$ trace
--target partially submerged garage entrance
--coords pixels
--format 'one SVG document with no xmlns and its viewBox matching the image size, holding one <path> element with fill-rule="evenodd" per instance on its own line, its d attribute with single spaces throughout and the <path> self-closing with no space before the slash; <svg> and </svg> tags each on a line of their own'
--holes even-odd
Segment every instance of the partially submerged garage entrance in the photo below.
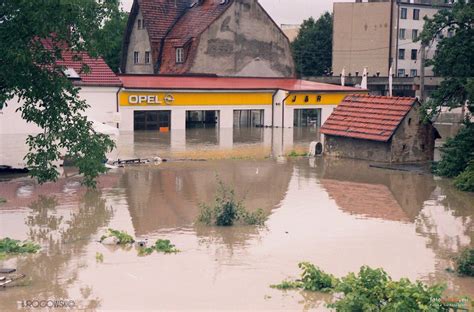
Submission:
<svg viewBox="0 0 474 312">
<path fill-rule="evenodd" d="M 201 111 L 186 111 L 186 128 L 217 128 L 219 124 L 219 111 L 209 110 L 203 110 Z"/>
<path fill-rule="evenodd" d="M 171 111 L 158 110 L 148 111 L 143 111 L 136 110 L 134 113 L 134 131 L 152 131 L 169 132 L 171 124 Z"/>
<path fill-rule="evenodd" d="M 314 108 L 316 109 L 295 109 L 294 112 L 294 127 L 321 127 L 321 111 L 323 111 L 319 108 Z"/>
</svg>

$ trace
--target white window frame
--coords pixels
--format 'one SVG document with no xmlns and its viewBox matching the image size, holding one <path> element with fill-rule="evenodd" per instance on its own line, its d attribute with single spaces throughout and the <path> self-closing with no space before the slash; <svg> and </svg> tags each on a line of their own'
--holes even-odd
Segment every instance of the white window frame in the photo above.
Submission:
<svg viewBox="0 0 474 312">
<path fill-rule="evenodd" d="M 139 53 L 138 51 L 134 51 L 133 58 L 134 56 L 134 64 L 139 64 Z"/>
<path fill-rule="evenodd" d="M 398 69 L 397 74 L 398 77 L 405 77 L 406 73 L 405 69 Z"/>
<path fill-rule="evenodd" d="M 418 70 L 416 69 L 411 69 L 410 72 L 410 76 L 413 77 L 417 77 L 418 75 Z"/>
<path fill-rule="evenodd" d="M 406 29 L 402 28 L 400 28 L 399 31 L 399 39 L 401 40 L 405 40 L 406 38 Z"/>
<path fill-rule="evenodd" d="M 150 64 L 150 58 L 151 54 L 150 51 L 146 51 L 145 53 L 145 57 L 144 58 L 145 64 Z"/>
<path fill-rule="evenodd" d="M 176 48 L 176 63 L 179 64 L 184 63 L 184 58 L 185 60 L 184 53 L 184 48 L 180 47 Z"/>
</svg>

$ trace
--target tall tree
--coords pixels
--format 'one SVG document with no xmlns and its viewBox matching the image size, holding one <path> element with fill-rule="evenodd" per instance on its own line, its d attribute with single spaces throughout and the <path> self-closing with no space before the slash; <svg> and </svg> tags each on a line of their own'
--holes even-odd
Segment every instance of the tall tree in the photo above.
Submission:
<svg viewBox="0 0 474 312">
<path fill-rule="evenodd" d="M 105 61 L 112 70 L 117 73 L 119 72 L 121 52 L 123 38 L 128 19 L 129 14 L 119 9 L 113 11 L 110 17 L 99 30 L 95 39 L 94 37 L 94 44 L 97 48 L 99 54 L 103 57 Z"/>
<path fill-rule="evenodd" d="M 111 139 L 94 131 L 92 125 L 81 113 L 87 108 L 88 104 L 78 98 L 79 90 L 63 74 L 64 69 L 56 63 L 62 59 L 62 51 L 67 50 L 74 51 L 77 60 L 81 61 L 81 53 L 86 51 L 92 56 L 96 56 L 98 51 L 93 42 L 105 21 L 119 8 L 119 0 L 43 0 L 39 1 L 23 0 L 3 0 L 0 4 L 0 110 L 11 99 L 16 98 L 22 103 L 18 111 L 27 122 L 31 122 L 42 128 L 43 132 L 35 136 L 30 135 L 27 140 L 30 150 L 26 157 L 26 161 L 33 175 L 40 183 L 58 178 L 57 164 L 63 152 L 72 158 L 84 177 L 84 183 L 90 186 L 95 186 L 95 178 L 106 169 L 101 165 L 106 153 L 112 149 L 114 145 Z M 84 71 L 88 70 L 87 66 L 83 66 Z"/>
<path fill-rule="evenodd" d="M 468 104 L 469 112 L 474 113 L 474 7 L 473 1 L 458 0 L 453 6 L 452 10 L 441 10 L 431 18 L 425 18 L 425 24 L 420 39 L 424 45 L 429 45 L 437 38 L 443 38 L 438 42 L 436 54 L 433 59 L 428 61 L 427 65 L 434 65 L 435 74 L 444 78 L 439 88 L 433 93 L 431 99 L 424 104 L 429 119 L 438 114 L 442 107 L 456 108 Z M 474 124 L 467 118 L 464 126 L 454 138 L 448 140 L 441 150 L 442 158 L 436 169 L 437 174 L 448 177 L 455 177 L 454 183 L 461 190 L 474 192 Z"/>
<path fill-rule="evenodd" d="M 301 76 L 321 76 L 331 72 L 332 60 L 332 43 L 333 39 L 332 35 L 333 29 L 333 15 L 326 11 L 316 22 L 312 17 L 304 21 L 295 40 L 292 44 L 292 50 L 297 72 Z"/>
<path fill-rule="evenodd" d="M 436 38 L 443 38 L 438 42 L 437 51 L 433 59 L 427 61 L 427 66 L 434 65 L 433 69 L 436 76 L 442 76 L 444 80 L 438 89 L 432 94 L 431 98 L 426 104 L 428 117 L 432 117 L 439 113 L 442 106 L 454 108 L 462 106 L 469 100 L 469 109 L 474 112 L 474 8 L 472 1 L 468 3 L 464 0 L 458 0 L 451 9 L 447 9 L 441 10 L 431 18 L 425 18 L 425 24 L 419 40 L 425 45 L 428 46 L 434 42 Z"/>
</svg>

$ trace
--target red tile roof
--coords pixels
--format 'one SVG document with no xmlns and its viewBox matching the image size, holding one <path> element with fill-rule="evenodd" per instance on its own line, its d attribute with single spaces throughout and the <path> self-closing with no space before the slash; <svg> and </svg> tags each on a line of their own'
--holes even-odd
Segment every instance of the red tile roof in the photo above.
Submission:
<svg viewBox="0 0 474 312">
<path fill-rule="evenodd" d="M 346 87 L 291 78 L 258 78 L 228 77 L 206 76 L 182 76 L 136 75 L 120 75 L 119 77 L 125 88 L 152 89 L 173 89 L 200 90 L 204 89 L 217 90 L 275 90 L 298 91 L 343 92 L 361 92 L 365 91 L 358 88 Z"/>
<path fill-rule="evenodd" d="M 121 86 L 121 82 L 117 75 L 114 73 L 101 57 L 94 58 L 85 52 L 74 52 L 68 48 L 68 44 L 57 42 L 53 42 L 52 38 L 44 38 L 40 40 L 45 49 L 49 50 L 53 50 L 53 46 L 61 47 L 61 59 L 56 60 L 56 66 L 74 69 L 79 76 L 81 80 L 75 80 L 73 84 L 81 86 Z M 89 70 L 86 74 L 83 70 L 83 65 L 88 65 Z M 51 67 L 47 66 L 48 68 L 52 69 Z"/>
<path fill-rule="evenodd" d="M 386 142 L 389 141 L 406 115 L 417 101 L 415 98 L 390 97 L 363 95 L 349 95 L 344 99 L 326 121 L 321 129 L 322 134 L 329 135 Z"/>
<path fill-rule="evenodd" d="M 78 73 L 81 79 L 74 83 L 78 85 L 93 86 L 121 86 L 121 81 L 105 62 L 102 58 L 92 58 L 86 53 L 78 54 L 82 57 L 82 61 L 74 60 L 73 56 L 76 54 L 69 50 L 63 50 L 62 55 L 63 60 L 57 61 L 57 65 L 72 68 Z M 81 72 L 82 64 L 86 64 L 89 68 L 90 72 L 86 73 Z"/>
<path fill-rule="evenodd" d="M 175 74 L 182 74 L 188 72 L 192 65 L 198 44 L 199 36 L 203 32 L 223 13 L 228 9 L 233 1 L 231 0 L 224 4 L 220 4 L 221 0 L 206 0 L 201 4 L 188 9 L 172 28 L 166 38 L 164 43 L 161 67 L 160 68 L 160 73 Z M 185 48 L 185 62 L 181 64 L 176 63 L 175 55 L 177 46 Z"/>
</svg>

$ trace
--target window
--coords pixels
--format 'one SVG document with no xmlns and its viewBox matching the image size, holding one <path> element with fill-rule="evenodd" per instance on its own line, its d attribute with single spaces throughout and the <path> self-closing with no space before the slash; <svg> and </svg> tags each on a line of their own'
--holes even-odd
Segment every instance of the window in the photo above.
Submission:
<svg viewBox="0 0 474 312">
<path fill-rule="evenodd" d="M 405 58 L 405 49 L 399 49 L 399 60 L 404 60 Z"/>
<path fill-rule="evenodd" d="M 411 52 L 411 60 L 417 60 L 417 58 L 418 50 L 416 49 L 412 49 Z"/>
<path fill-rule="evenodd" d="M 407 8 L 401 8 L 401 14 L 400 18 L 403 19 L 407 19 Z"/>
<path fill-rule="evenodd" d="M 447 35 L 448 38 L 452 38 L 454 35 L 454 31 L 452 30 L 448 30 Z"/>
<path fill-rule="evenodd" d="M 182 48 L 176 48 L 176 63 L 184 63 L 184 49 Z"/>
<path fill-rule="evenodd" d="M 143 20 L 139 19 L 137 21 L 137 27 L 139 30 L 142 29 L 142 21 Z"/>
<path fill-rule="evenodd" d="M 417 77 L 418 76 L 417 69 L 411 69 L 410 72 L 411 77 Z"/>
<path fill-rule="evenodd" d="M 417 39 L 418 37 L 418 29 L 413 29 L 412 32 L 412 37 L 413 41 Z"/>
<path fill-rule="evenodd" d="M 405 69 L 398 69 L 398 77 L 404 77 L 405 75 Z"/>
<path fill-rule="evenodd" d="M 134 64 L 138 64 L 139 62 L 139 52 L 135 51 L 134 54 Z"/>
<path fill-rule="evenodd" d="M 147 51 L 145 53 L 145 64 L 150 64 L 150 53 L 151 52 Z"/>
<path fill-rule="evenodd" d="M 419 20 L 420 18 L 420 10 L 418 9 L 414 9 L 413 12 L 413 20 Z"/>
<path fill-rule="evenodd" d="M 399 31 L 399 39 L 402 40 L 406 39 L 406 30 L 404 28 L 400 28 Z"/>
</svg>

